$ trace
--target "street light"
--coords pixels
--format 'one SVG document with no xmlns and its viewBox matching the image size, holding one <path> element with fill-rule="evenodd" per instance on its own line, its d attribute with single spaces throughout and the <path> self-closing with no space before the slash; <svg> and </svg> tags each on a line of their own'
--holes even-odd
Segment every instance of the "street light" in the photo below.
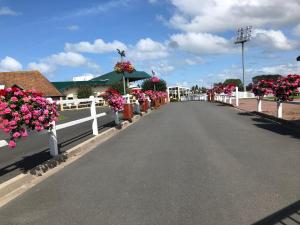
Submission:
<svg viewBox="0 0 300 225">
<path fill-rule="evenodd" d="M 242 46 L 242 60 L 243 78 L 243 89 L 244 93 L 246 91 L 245 78 L 245 74 L 244 51 L 244 44 L 249 41 L 250 41 L 251 38 L 252 26 L 248 26 L 245 28 L 239 28 L 237 31 L 237 35 L 236 39 L 235 44 L 241 44 Z"/>
</svg>

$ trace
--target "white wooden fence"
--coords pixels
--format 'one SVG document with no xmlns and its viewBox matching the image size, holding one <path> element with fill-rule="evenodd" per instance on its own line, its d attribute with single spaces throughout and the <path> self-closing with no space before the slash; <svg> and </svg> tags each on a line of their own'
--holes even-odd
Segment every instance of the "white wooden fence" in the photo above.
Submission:
<svg viewBox="0 0 300 225">
<path fill-rule="evenodd" d="M 92 127 L 93 135 L 98 135 L 98 127 L 97 118 L 102 117 L 106 115 L 106 113 L 103 113 L 97 114 L 96 109 L 96 103 L 97 99 L 93 96 L 90 96 L 92 97 L 86 99 L 66 100 L 61 100 L 55 103 L 58 104 L 66 104 L 68 103 L 73 104 L 76 100 L 76 103 L 86 102 L 90 104 L 90 108 L 91 116 L 84 118 L 57 125 L 53 121 L 53 129 L 50 131 L 44 131 L 40 133 L 43 134 L 48 134 L 49 136 L 49 144 L 50 152 L 51 156 L 57 156 L 58 154 L 58 146 L 57 135 L 57 131 L 63 129 L 83 123 L 92 120 Z M 5 140 L 0 140 L 0 147 L 3 147 L 8 145 L 7 141 Z M 51 97 L 47 100 L 52 101 Z"/>
<path fill-rule="evenodd" d="M 180 101 L 207 101 L 207 96 L 208 98 L 207 94 L 195 94 L 191 95 L 185 96 L 180 96 Z"/>
<path fill-rule="evenodd" d="M 238 89 L 236 87 L 236 91 L 233 96 L 229 96 L 225 94 L 220 94 L 215 96 L 216 99 L 214 100 L 226 103 L 232 104 L 232 102 L 235 98 L 235 104 L 237 106 L 239 106 L 239 99 L 250 98 L 248 97 L 240 97 L 244 95 L 239 95 Z M 277 118 L 283 118 L 283 102 L 277 102 L 276 101 L 277 107 L 276 108 L 277 113 L 276 114 Z M 262 103 L 263 101 L 267 101 L 274 102 L 273 100 L 264 99 L 260 98 L 256 98 L 257 100 L 257 112 L 262 112 Z M 300 107 L 300 102 L 284 102 L 286 104 L 290 104 L 299 105 Z"/>
</svg>

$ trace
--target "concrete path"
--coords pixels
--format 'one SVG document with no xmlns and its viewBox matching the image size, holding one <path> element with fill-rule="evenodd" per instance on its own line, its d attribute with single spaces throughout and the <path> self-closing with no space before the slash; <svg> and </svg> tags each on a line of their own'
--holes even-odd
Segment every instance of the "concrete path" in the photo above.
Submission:
<svg viewBox="0 0 300 225">
<path fill-rule="evenodd" d="M 204 102 L 186 102 L 170 104 L 156 111 L 103 144 L 93 151 L 0 209 L 0 225 L 7 225 L 91 225 L 206 225 L 281 224 L 299 224 L 300 196 L 300 136 L 273 123 L 238 111 L 233 108 Z M 268 222 L 261 220 L 269 215 Z"/>
</svg>

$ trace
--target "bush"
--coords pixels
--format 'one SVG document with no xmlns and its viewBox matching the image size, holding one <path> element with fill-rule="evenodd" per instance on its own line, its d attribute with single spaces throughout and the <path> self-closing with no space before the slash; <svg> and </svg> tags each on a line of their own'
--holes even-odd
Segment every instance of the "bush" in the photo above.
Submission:
<svg viewBox="0 0 300 225">
<path fill-rule="evenodd" d="M 142 87 L 142 91 L 153 90 L 154 90 L 154 83 L 150 80 L 152 79 L 146 79 L 148 80 L 144 80 L 141 86 Z M 157 82 L 155 83 L 155 87 L 156 91 L 161 91 L 165 92 L 167 90 L 167 86 L 166 81 L 165 81 L 161 79 L 160 78 L 159 82 Z"/>
<path fill-rule="evenodd" d="M 78 98 L 88 98 L 93 95 L 93 91 L 91 86 L 86 86 L 87 85 L 83 86 L 79 86 L 78 88 L 77 95 Z"/>
</svg>

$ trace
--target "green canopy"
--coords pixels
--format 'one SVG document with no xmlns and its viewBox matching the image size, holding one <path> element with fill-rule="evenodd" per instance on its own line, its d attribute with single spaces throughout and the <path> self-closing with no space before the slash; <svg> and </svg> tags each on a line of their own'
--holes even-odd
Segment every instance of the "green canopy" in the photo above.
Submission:
<svg viewBox="0 0 300 225">
<path fill-rule="evenodd" d="M 123 76 L 123 74 L 122 73 L 118 73 L 114 71 L 92 79 L 92 81 L 101 81 L 105 83 L 107 85 L 111 85 L 117 83 L 122 82 Z M 125 72 L 124 75 L 125 78 L 129 80 L 129 82 L 137 81 L 139 80 L 148 79 L 152 77 L 144 71 L 135 71 L 131 73 L 129 73 Z"/>
<path fill-rule="evenodd" d="M 65 90 L 69 88 L 83 86 L 101 86 L 106 85 L 105 82 L 101 81 L 63 81 L 61 82 L 51 82 L 59 91 L 63 92 Z"/>
</svg>

